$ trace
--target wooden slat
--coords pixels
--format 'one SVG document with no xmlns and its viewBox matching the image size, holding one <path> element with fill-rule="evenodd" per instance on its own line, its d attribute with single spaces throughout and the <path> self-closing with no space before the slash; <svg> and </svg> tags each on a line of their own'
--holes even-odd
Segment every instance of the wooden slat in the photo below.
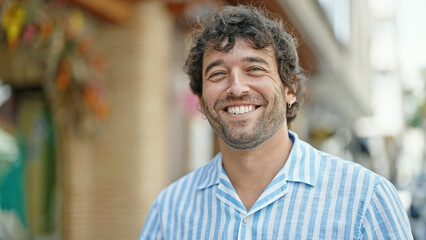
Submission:
<svg viewBox="0 0 426 240">
<path fill-rule="evenodd" d="M 171 56 L 174 37 L 173 20 L 163 3 L 154 0 L 137 2 L 133 7 L 134 16 L 125 24 L 119 26 L 99 21 L 90 22 L 95 25 L 93 35 L 98 48 L 110 66 L 105 84 L 108 88 L 111 107 L 111 115 L 96 136 L 81 136 L 69 131 L 63 145 L 65 158 L 63 165 L 64 184 L 62 197 L 64 206 L 63 221 L 63 239 L 72 240 L 93 240 L 137 239 L 151 205 L 158 193 L 170 182 L 169 164 L 169 139 L 170 99 Z"/>
</svg>

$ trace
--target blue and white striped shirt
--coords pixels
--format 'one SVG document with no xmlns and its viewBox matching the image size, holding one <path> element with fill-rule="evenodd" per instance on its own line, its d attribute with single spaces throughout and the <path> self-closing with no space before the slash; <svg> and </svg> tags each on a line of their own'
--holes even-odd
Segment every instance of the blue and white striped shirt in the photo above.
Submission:
<svg viewBox="0 0 426 240">
<path fill-rule="evenodd" d="M 217 155 L 211 162 L 181 178 L 161 192 L 153 204 L 139 239 L 292 239 L 412 239 L 409 221 L 395 189 L 389 181 L 355 163 L 346 161 L 317 150 L 297 138 L 296 134 L 289 132 L 290 137 L 294 143 L 292 150 L 286 163 L 248 212 L 239 198 L 222 166 L 221 154 Z"/>
</svg>

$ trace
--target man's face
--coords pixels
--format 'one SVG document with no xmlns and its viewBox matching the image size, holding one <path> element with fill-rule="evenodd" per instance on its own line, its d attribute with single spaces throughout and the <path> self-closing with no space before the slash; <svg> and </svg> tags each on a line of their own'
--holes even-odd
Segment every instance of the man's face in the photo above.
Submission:
<svg viewBox="0 0 426 240">
<path fill-rule="evenodd" d="M 271 137 L 282 127 L 286 120 L 286 98 L 296 99 L 294 95 L 283 84 L 279 77 L 277 64 L 274 52 L 270 47 L 261 50 L 252 48 L 244 39 L 237 39 L 234 47 L 228 52 L 220 52 L 213 50 L 207 50 L 203 56 L 203 91 L 200 100 L 203 111 L 217 135 L 230 147 L 238 149 L 246 149 L 253 148 L 261 144 Z"/>
</svg>

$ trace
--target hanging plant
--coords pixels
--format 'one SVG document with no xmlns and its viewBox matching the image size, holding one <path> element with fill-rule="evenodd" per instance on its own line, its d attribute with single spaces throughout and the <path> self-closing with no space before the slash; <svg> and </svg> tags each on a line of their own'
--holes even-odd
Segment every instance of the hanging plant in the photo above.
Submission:
<svg viewBox="0 0 426 240">
<path fill-rule="evenodd" d="M 0 15 L 1 22 L 0 29 L 0 44 L 7 44 L 8 48 L 14 52 L 18 49 L 25 50 L 33 58 L 43 66 L 43 88 L 54 111 L 58 123 L 62 125 L 72 125 L 80 130 L 89 131 L 95 130 L 100 123 L 109 116 L 109 106 L 106 99 L 104 83 L 105 75 L 105 62 L 100 55 L 93 50 L 90 37 L 85 28 L 85 19 L 83 14 L 80 10 L 69 5 L 66 0 L 11 0 L 3 3 Z"/>
</svg>

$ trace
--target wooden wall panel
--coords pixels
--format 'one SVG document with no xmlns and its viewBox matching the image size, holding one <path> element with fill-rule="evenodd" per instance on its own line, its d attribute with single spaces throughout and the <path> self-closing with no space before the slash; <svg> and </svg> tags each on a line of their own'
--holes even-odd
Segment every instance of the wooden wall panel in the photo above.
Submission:
<svg viewBox="0 0 426 240">
<path fill-rule="evenodd" d="M 152 202 L 161 189 L 169 183 L 169 135 L 168 124 L 169 114 L 168 95 L 170 74 L 169 69 L 173 28 L 173 22 L 163 3 L 156 1 L 143 1 L 135 4 L 134 15 L 125 25 L 116 26 L 99 22 L 96 27 L 96 44 L 102 51 L 107 59 L 109 67 L 108 82 L 112 104 L 112 114 L 101 133 L 94 137 L 84 137 L 69 133 L 63 144 L 65 159 L 63 172 L 64 212 L 64 238 L 68 240 L 117 239 L 137 239 Z"/>
</svg>

